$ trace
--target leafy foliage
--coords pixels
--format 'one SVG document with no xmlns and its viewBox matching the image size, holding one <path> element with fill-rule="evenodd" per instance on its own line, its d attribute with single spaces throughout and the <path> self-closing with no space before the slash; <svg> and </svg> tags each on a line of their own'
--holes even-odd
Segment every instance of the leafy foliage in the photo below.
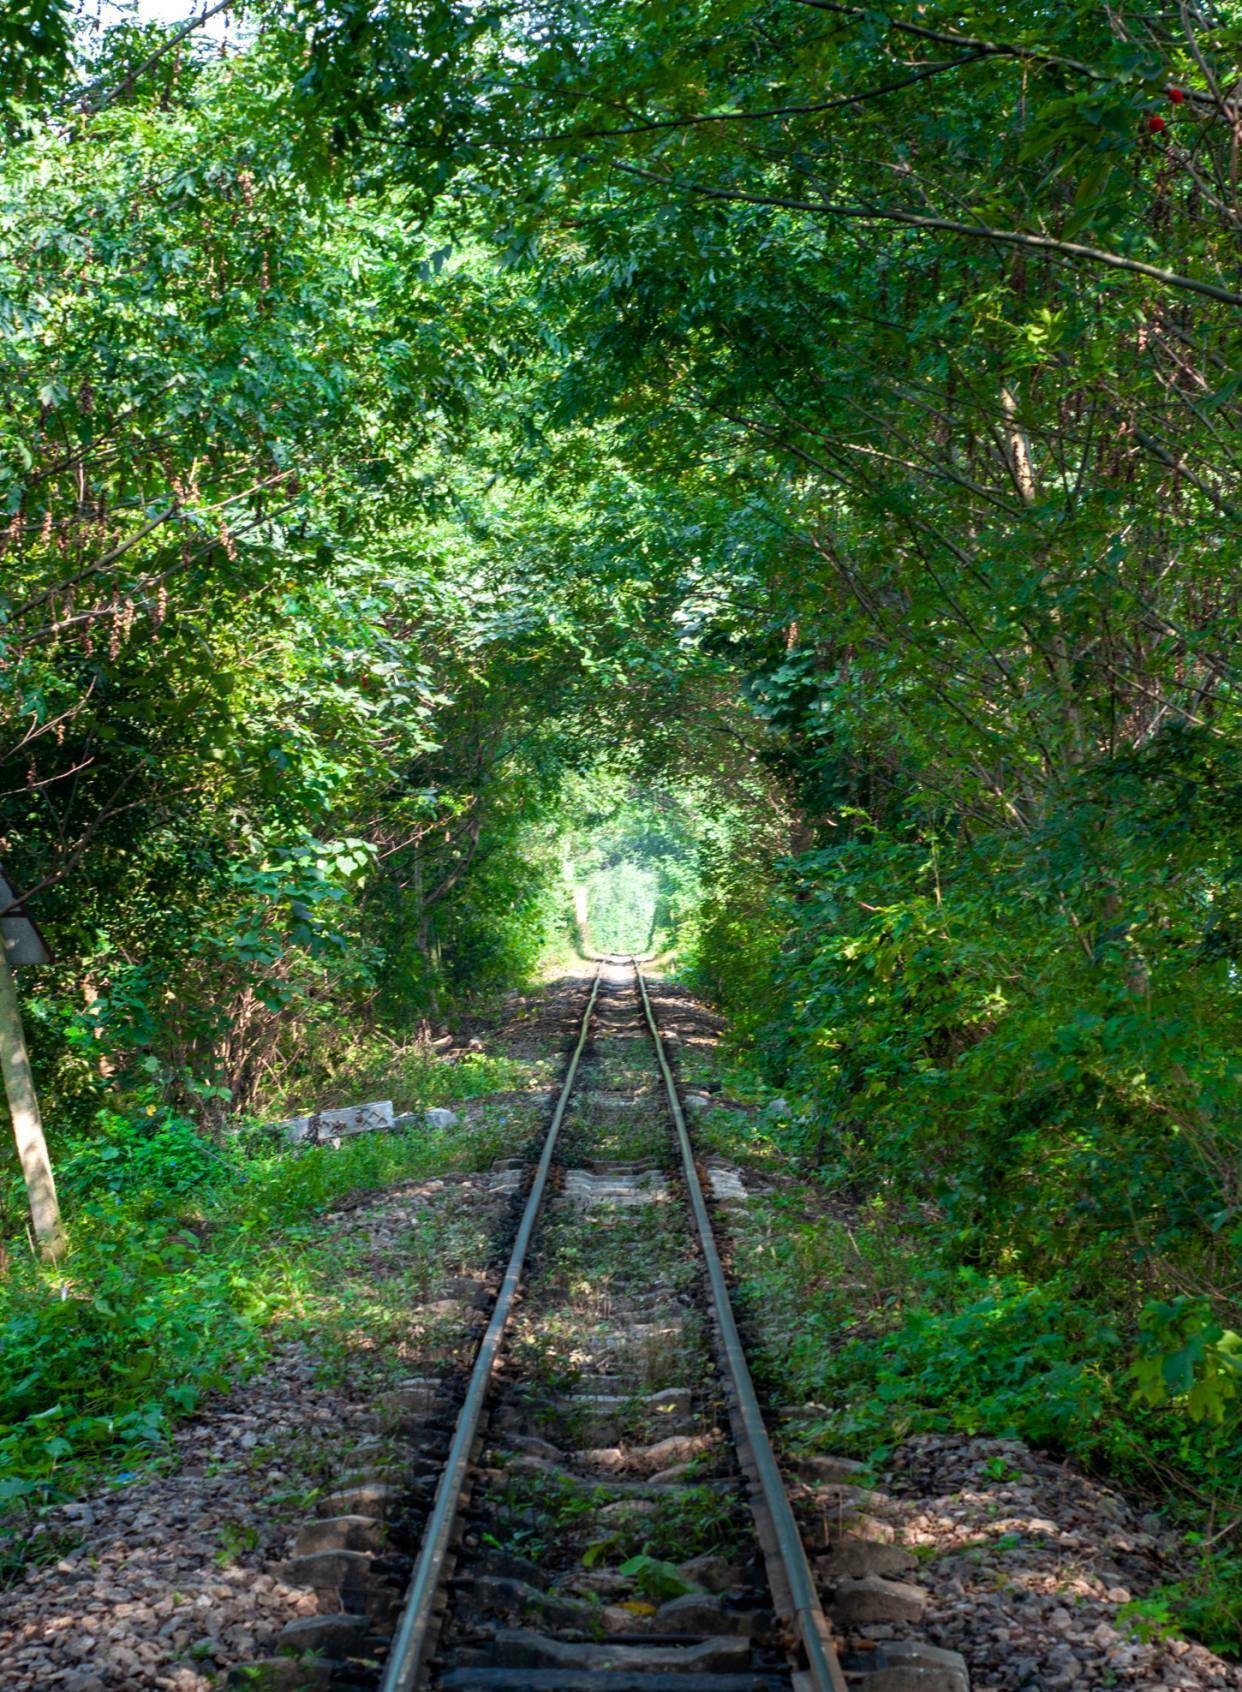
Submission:
<svg viewBox="0 0 1242 1692">
<path fill-rule="evenodd" d="M 194 1170 L 185 1121 L 219 1133 L 230 1111 L 290 1097 L 347 1022 L 400 1044 L 457 1000 L 519 979 L 563 917 L 566 862 L 582 882 L 631 864 L 600 937 L 628 943 L 639 915 L 690 952 L 760 1074 L 796 1102 L 784 1143 L 828 1184 L 934 1207 L 944 1299 L 866 1353 L 893 1405 L 979 1340 L 939 1414 L 963 1426 L 1007 1421 L 1119 1462 L 1132 1415 L 1177 1421 L 1188 1473 L 1235 1428 L 1242 1230 L 1237 1117 L 1242 787 L 1237 748 L 1237 7 L 852 5 L 542 0 L 517 12 L 444 1 L 264 0 L 232 46 L 133 23 L 76 42 L 55 5 L 17 7 L 6 28 L 31 48 L 28 72 L 3 90 L 12 143 L 0 168 L 0 503 L 0 839 L 7 873 L 38 908 L 59 960 L 26 994 L 43 1094 L 82 1171 Z"/>
</svg>

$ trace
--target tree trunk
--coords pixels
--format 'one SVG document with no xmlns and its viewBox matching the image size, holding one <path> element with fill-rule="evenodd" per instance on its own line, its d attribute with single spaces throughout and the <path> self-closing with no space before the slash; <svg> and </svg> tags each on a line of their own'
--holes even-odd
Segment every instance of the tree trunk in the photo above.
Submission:
<svg viewBox="0 0 1242 1692">
<path fill-rule="evenodd" d="M 15 981 L 3 946 L 0 942 L 0 1068 L 12 1118 L 17 1148 L 27 1191 L 35 1236 L 42 1256 L 53 1261 L 61 1255 L 66 1245 L 51 1165 L 46 1144 L 21 1021 Z"/>
<path fill-rule="evenodd" d="M 583 958 L 589 959 L 595 957 L 595 950 L 590 933 L 588 895 L 585 887 L 575 885 L 573 889 L 573 899 L 574 919 L 578 940 L 578 949 Z"/>
</svg>

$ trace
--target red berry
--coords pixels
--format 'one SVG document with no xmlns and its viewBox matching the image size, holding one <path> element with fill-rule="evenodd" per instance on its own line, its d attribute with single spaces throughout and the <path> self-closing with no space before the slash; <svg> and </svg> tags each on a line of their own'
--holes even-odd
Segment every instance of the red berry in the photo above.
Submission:
<svg viewBox="0 0 1242 1692">
<path fill-rule="evenodd" d="M 1162 132 L 1166 129 L 1166 124 L 1164 118 L 1156 113 L 1148 117 L 1147 122 L 1147 128 L 1150 133 L 1155 134 Z"/>
<path fill-rule="evenodd" d="M 1185 93 L 1180 87 L 1172 86 L 1167 91 L 1170 102 L 1176 105 L 1182 103 L 1185 99 Z"/>
</svg>

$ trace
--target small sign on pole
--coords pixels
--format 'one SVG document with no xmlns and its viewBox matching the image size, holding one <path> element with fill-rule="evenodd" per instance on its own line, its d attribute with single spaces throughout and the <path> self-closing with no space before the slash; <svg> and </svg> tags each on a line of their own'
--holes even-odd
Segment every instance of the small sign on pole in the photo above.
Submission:
<svg viewBox="0 0 1242 1692">
<path fill-rule="evenodd" d="M 25 911 L 6 878 L 0 872 L 0 938 L 3 942 L 5 956 L 11 968 L 26 965 L 45 965 L 51 962 L 50 952 L 36 923 Z"/>
<path fill-rule="evenodd" d="M 49 964 L 51 955 L 36 924 L 22 908 L 6 878 L 0 875 L 0 1005 L 0 1066 L 28 1197 L 35 1236 L 42 1256 L 55 1260 L 62 1252 L 66 1242 L 22 1025 L 13 967 Z"/>
</svg>

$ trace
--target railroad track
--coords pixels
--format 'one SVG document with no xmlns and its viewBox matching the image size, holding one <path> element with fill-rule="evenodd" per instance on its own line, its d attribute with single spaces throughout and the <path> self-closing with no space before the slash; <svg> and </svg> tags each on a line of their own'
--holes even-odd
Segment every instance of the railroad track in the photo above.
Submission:
<svg viewBox="0 0 1242 1692">
<path fill-rule="evenodd" d="M 361 1486 L 337 1496 L 334 1517 L 310 1527 L 299 1579 L 333 1591 L 341 1610 L 292 1629 L 319 1657 L 272 1684 L 395 1692 L 844 1692 L 862 1679 L 883 1692 L 967 1692 L 964 1664 L 927 1646 L 890 1662 L 839 1657 L 752 1385 L 681 1103 L 639 962 L 603 959 L 588 992 L 555 1107 L 528 1184 L 529 1162 L 497 1173 L 514 1195 L 507 1263 L 479 1284 L 495 1290 L 471 1372 L 404 1383 L 402 1431 L 411 1457 L 404 1485 Z"/>
<path fill-rule="evenodd" d="M 599 965 L 498 1293 L 465 1395 L 381 1680 L 381 1691 L 548 1692 L 591 1687 L 603 1692 L 773 1692 L 784 1687 L 846 1692 L 843 1677 L 751 1382 L 678 1096 L 640 966 Z"/>
</svg>

